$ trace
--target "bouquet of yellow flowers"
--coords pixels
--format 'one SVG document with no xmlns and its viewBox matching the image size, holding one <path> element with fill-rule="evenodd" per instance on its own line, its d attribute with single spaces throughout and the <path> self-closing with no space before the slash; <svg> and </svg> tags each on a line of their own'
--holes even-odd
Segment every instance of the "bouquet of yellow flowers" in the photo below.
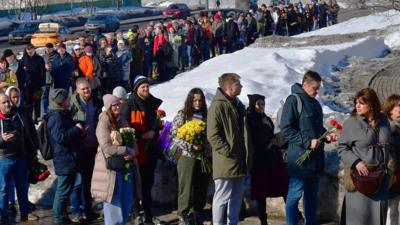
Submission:
<svg viewBox="0 0 400 225">
<path fill-rule="evenodd" d="M 204 145 L 204 141 L 206 137 L 206 125 L 204 121 L 198 120 L 192 120 L 187 122 L 177 129 L 177 137 L 191 144 L 196 145 L 202 146 Z M 205 151 L 203 151 L 199 153 L 198 157 L 200 158 L 201 162 L 201 166 L 202 172 L 208 173 L 211 172 L 211 164 L 209 160 L 207 158 L 204 152 Z"/>
</svg>

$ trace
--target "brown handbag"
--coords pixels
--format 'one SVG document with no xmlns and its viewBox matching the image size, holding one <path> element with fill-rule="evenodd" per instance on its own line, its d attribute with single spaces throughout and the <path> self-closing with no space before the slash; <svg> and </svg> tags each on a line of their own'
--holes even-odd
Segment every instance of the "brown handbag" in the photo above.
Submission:
<svg viewBox="0 0 400 225">
<path fill-rule="evenodd" d="M 359 175 L 359 173 L 355 169 L 351 171 L 351 177 L 356 190 L 361 193 L 365 195 L 370 196 L 378 192 L 381 186 L 382 181 L 385 173 L 385 169 L 383 165 L 379 165 L 379 166 L 368 168 L 369 172 L 370 173 L 366 176 Z"/>
</svg>

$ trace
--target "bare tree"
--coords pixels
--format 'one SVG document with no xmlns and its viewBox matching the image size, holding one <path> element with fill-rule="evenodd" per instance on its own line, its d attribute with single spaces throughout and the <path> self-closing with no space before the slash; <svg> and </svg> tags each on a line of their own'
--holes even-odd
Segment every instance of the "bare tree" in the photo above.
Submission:
<svg viewBox="0 0 400 225">
<path fill-rule="evenodd" d="M 25 4 L 24 0 L 2 0 L 1 2 L 3 6 L 7 6 L 6 7 L 10 13 L 12 11 L 16 16 L 18 21 L 22 20 L 22 14 L 24 10 L 25 6 Z"/>
</svg>

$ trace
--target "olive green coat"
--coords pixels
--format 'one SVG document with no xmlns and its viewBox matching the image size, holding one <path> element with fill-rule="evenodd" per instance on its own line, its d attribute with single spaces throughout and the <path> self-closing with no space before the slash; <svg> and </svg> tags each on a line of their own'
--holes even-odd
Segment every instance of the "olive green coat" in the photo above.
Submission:
<svg viewBox="0 0 400 225">
<path fill-rule="evenodd" d="M 226 98 L 221 89 L 218 89 L 209 109 L 207 119 L 207 137 L 212 149 L 213 179 L 226 178 L 239 178 L 247 175 L 251 166 L 251 158 L 252 154 L 251 149 L 251 141 L 249 140 L 248 131 L 246 125 L 246 113 L 244 105 L 237 99 L 232 102 Z"/>
</svg>

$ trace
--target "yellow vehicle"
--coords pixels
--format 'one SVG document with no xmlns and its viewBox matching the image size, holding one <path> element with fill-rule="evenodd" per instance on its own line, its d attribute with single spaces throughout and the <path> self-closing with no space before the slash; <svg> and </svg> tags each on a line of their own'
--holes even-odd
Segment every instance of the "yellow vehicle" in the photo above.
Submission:
<svg viewBox="0 0 400 225">
<path fill-rule="evenodd" d="M 57 23 L 42 23 L 40 24 L 39 25 L 38 30 L 33 34 L 31 40 L 31 44 L 35 46 L 36 47 L 42 47 L 49 43 L 56 45 L 62 42 L 70 40 L 75 40 L 79 37 L 71 32 L 68 28 Z"/>
</svg>

